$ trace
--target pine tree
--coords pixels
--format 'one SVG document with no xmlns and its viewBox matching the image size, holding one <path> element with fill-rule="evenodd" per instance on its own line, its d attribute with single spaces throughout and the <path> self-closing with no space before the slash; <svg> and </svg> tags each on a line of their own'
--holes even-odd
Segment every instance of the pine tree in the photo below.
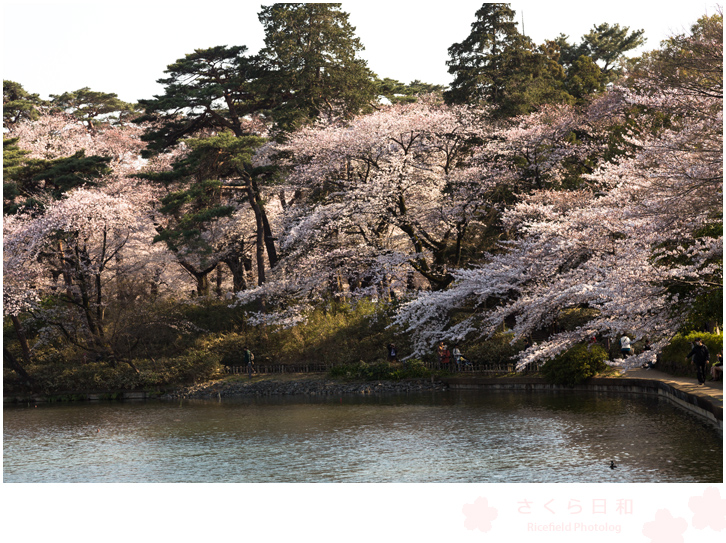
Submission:
<svg viewBox="0 0 726 543">
<path fill-rule="evenodd" d="M 271 100 L 260 83 L 261 69 L 258 57 L 247 57 L 245 46 L 218 46 L 206 49 L 199 49 L 167 67 L 168 77 L 157 81 L 165 86 L 165 94 L 140 102 L 146 113 L 136 122 L 151 122 L 153 127 L 142 138 L 150 143 L 146 154 L 158 153 L 183 141 L 193 149 L 189 157 L 176 163 L 173 171 L 147 176 L 154 180 L 176 185 L 175 195 L 166 202 L 163 210 L 170 218 L 172 226 L 158 236 L 174 251 L 185 243 L 205 251 L 198 234 L 217 218 L 229 215 L 233 211 L 216 197 L 220 180 L 235 178 L 254 213 L 257 226 L 258 255 L 267 251 L 270 268 L 277 264 L 277 254 L 258 179 L 249 164 L 252 151 L 263 142 L 257 135 L 265 128 L 255 118 L 263 118 Z M 199 284 L 206 284 L 206 275 L 214 269 L 212 264 L 188 271 L 196 277 Z M 264 278 L 264 261 L 258 257 L 258 278 Z"/>
<path fill-rule="evenodd" d="M 584 56 L 589 57 L 598 67 L 602 74 L 603 83 L 612 82 L 622 74 L 621 62 L 625 53 L 638 47 L 645 43 L 644 33 L 642 29 L 629 33 L 629 27 L 621 27 L 617 24 L 611 26 L 607 22 L 592 27 L 594 28 L 582 37 L 580 44 L 574 45 L 569 43 L 568 35 L 560 34 L 554 41 L 560 48 L 560 62 L 568 72 Z M 582 64 L 575 69 L 582 70 Z"/>
<path fill-rule="evenodd" d="M 487 103 L 494 106 L 494 114 L 501 117 L 507 117 L 529 113 L 540 105 L 548 103 L 573 103 L 573 98 L 564 90 L 564 72 L 546 47 L 536 48 L 529 38 L 519 33 L 514 22 L 515 11 L 504 3 L 486 3 L 477 11 L 470 35 L 463 42 L 453 44 L 448 51 L 451 59 L 447 63 L 449 70 L 455 77 L 449 89 L 444 94 L 445 101 L 450 104 L 474 104 Z"/>
<path fill-rule="evenodd" d="M 484 102 L 497 103 L 502 100 L 504 89 L 504 81 L 502 77 L 503 55 L 505 50 L 515 48 L 521 44 L 522 36 L 517 30 L 514 20 L 515 13 L 506 3 L 486 3 L 475 13 L 476 19 L 471 25 L 472 29 L 470 34 L 463 42 L 453 44 L 448 50 L 450 59 L 447 63 L 449 72 L 455 76 L 449 90 L 444 93 L 445 100 L 451 104 L 463 104 L 475 102 Z"/>
<path fill-rule="evenodd" d="M 90 130 L 94 130 L 96 126 L 102 122 L 122 118 L 135 111 L 135 106 L 119 99 L 117 94 L 92 91 L 87 86 L 78 90 L 64 93 L 60 95 L 50 95 L 52 106 L 64 112 L 68 112 L 85 123 Z"/>
<path fill-rule="evenodd" d="M 18 138 L 3 138 L 3 188 L 4 214 L 15 210 L 15 201 L 20 195 L 19 187 L 13 179 L 22 169 L 23 164 L 26 160 L 26 156 L 30 152 L 21 149 L 17 146 Z"/>
<path fill-rule="evenodd" d="M 50 199 L 55 200 L 60 199 L 71 190 L 85 185 L 92 186 L 97 183 L 98 179 L 110 173 L 109 163 L 111 158 L 98 156 L 86 156 L 82 150 L 72 156 L 51 160 L 32 159 L 27 161 L 20 167 L 13 169 L 12 174 L 9 178 L 4 179 L 4 213 L 14 213 L 24 208 L 41 207 Z"/>
<path fill-rule="evenodd" d="M 193 137 L 206 129 L 231 131 L 236 136 L 248 135 L 252 130 L 245 117 L 261 112 L 266 106 L 265 99 L 257 94 L 253 84 L 260 74 L 255 57 L 247 57 L 245 46 L 217 46 L 211 48 L 199 49 L 170 65 L 164 72 L 170 75 L 157 81 L 165 87 L 164 94 L 138 102 L 146 113 L 135 121 L 139 123 L 152 122 L 158 127 L 147 132 L 143 139 L 149 142 L 149 154 L 171 147 L 185 137 Z"/>
<path fill-rule="evenodd" d="M 310 120 L 321 117 L 334 118 L 348 118 L 366 108 L 375 96 L 374 75 L 357 55 L 363 48 L 348 20 L 348 14 L 342 11 L 339 3 L 280 3 L 264 7 L 258 16 L 265 29 L 265 46 L 260 52 L 265 72 L 261 84 L 264 91 L 274 102 L 272 113 L 278 127 L 285 131 L 290 131 Z"/>
<path fill-rule="evenodd" d="M 40 98 L 38 94 L 30 94 L 23 88 L 21 84 L 8 80 L 3 80 L 3 127 L 7 128 L 23 120 L 34 120 L 38 118 L 40 114 L 37 108 L 46 104 Z"/>
</svg>

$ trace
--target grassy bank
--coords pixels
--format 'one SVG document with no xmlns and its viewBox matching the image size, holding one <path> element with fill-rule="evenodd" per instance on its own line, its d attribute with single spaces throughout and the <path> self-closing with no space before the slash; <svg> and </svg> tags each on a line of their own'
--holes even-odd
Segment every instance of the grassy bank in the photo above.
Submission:
<svg viewBox="0 0 726 543">
<path fill-rule="evenodd" d="M 386 344 L 395 342 L 402 359 L 412 351 L 405 334 L 388 326 L 395 304 L 363 301 L 356 303 L 331 302 L 315 310 L 306 322 L 291 328 L 249 326 L 245 321 L 243 309 L 230 307 L 222 301 L 209 300 L 200 303 L 176 305 L 173 318 L 145 328 L 134 340 L 135 348 L 126 359 L 106 360 L 91 359 L 90 355 L 58 341 L 41 342 L 38 323 L 28 319 L 24 320 L 33 350 L 32 364 L 24 366 L 31 379 L 30 387 L 6 363 L 4 369 L 4 394 L 8 395 L 20 393 L 59 394 L 69 391 L 153 391 L 219 379 L 236 378 L 225 375 L 225 366 L 242 366 L 242 351 L 247 345 L 255 354 L 257 364 L 289 365 L 318 363 L 335 364 L 329 378 L 356 380 L 427 378 L 433 373 L 421 363 L 435 359 L 433 351 L 419 360 L 410 360 L 406 366 L 387 363 Z M 490 340 L 469 342 L 461 347 L 469 359 L 481 365 L 498 365 L 511 361 L 524 344 L 512 344 L 510 334 L 503 333 Z M 695 335 L 704 339 L 714 359 L 721 348 L 723 336 L 714 334 L 686 334 L 675 338 L 662 355 L 662 370 L 689 375 L 693 371 L 684 358 Z M 611 352 L 595 360 L 574 356 L 576 351 L 562 358 L 563 367 L 551 377 L 563 382 L 572 382 L 608 371 L 601 363 Z M 4 344 L 15 360 L 22 360 L 19 344 L 10 323 L 5 321 Z M 285 374 L 265 376 L 264 379 L 286 379 Z M 577 326 L 577 315 L 572 314 L 570 326 Z"/>
</svg>

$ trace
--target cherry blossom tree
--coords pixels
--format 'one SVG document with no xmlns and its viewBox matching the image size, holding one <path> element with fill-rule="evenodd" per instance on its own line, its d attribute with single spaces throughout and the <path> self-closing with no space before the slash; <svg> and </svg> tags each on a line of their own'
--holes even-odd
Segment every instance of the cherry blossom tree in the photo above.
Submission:
<svg viewBox="0 0 726 543">
<path fill-rule="evenodd" d="M 321 222 L 344 232 L 356 245 L 362 242 L 379 250 L 391 249 L 409 255 L 409 264 L 437 287 L 446 284 L 446 261 L 460 258 L 461 243 L 468 223 L 474 213 L 466 206 L 471 199 L 469 191 L 483 176 L 473 177 L 474 170 L 466 168 L 472 147 L 485 136 L 486 126 L 482 113 L 465 107 L 447 107 L 430 102 L 422 101 L 415 104 L 391 106 L 371 115 L 360 117 L 349 125 L 302 130 L 280 149 L 296 157 L 288 181 L 307 197 L 307 202 L 301 201 L 298 209 L 305 209 L 303 220 L 293 219 L 282 238 L 283 247 L 305 248 L 304 237 L 309 232 L 320 233 Z"/>
<path fill-rule="evenodd" d="M 441 288 L 449 282 L 448 266 L 463 260 L 467 234 L 487 206 L 483 198 L 472 198 L 473 190 L 483 194 L 491 185 L 493 175 L 488 178 L 467 162 L 488 130 L 484 112 L 461 106 L 442 106 L 429 97 L 414 104 L 401 104 L 383 108 L 378 112 L 356 118 L 351 123 L 305 128 L 292 135 L 289 141 L 274 148 L 285 172 L 286 192 L 294 196 L 282 201 L 284 211 L 279 238 L 281 260 L 265 289 L 244 294 L 244 300 L 264 294 L 266 300 L 315 298 L 333 293 L 337 295 L 388 295 L 406 290 L 417 275 L 420 281 Z M 270 147 L 261 149 L 261 154 L 270 154 Z"/>
<path fill-rule="evenodd" d="M 6 315 L 18 315 L 21 311 L 37 310 L 37 300 L 52 297 L 58 301 L 42 311 L 43 320 L 66 341 L 90 353 L 95 353 L 114 363 L 122 354 L 117 341 L 120 331 L 109 326 L 108 312 L 113 303 L 113 290 L 121 277 L 140 279 L 143 274 L 155 274 L 154 267 L 161 264 L 158 259 L 154 263 L 155 250 L 152 241 L 155 231 L 148 217 L 148 208 L 152 195 L 140 184 L 130 191 L 127 181 L 122 189 L 113 183 L 105 190 L 80 188 L 72 191 L 65 198 L 51 203 L 42 215 L 6 217 L 4 227 L 4 309 Z"/>
<path fill-rule="evenodd" d="M 574 190 L 538 190 L 528 194 L 504 213 L 503 222 L 514 235 L 502 253 L 487 255 L 480 266 L 453 271 L 455 280 L 450 289 L 424 294 L 405 305 L 395 321 L 413 335 L 419 353 L 424 352 L 444 333 L 453 339 L 487 336 L 509 325 L 514 339 L 545 336 L 519 354 L 519 368 L 547 360 L 592 335 L 615 337 L 625 333 L 654 340 L 654 349 L 612 364 L 630 368 L 655 355 L 685 323 L 688 315 L 704 296 L 722 296 L 722 98 L 717 83 L 703 93 L 703 85 L 674 85 L 663 79 L 645 79 L 621 92 L 626 102 L 658 115 L 644 116 L 627 136 L 631 151 L 585 175 L 588 183 Z M 547 332 L 564 309 L 589 309 L 585 322 L 574 330 Z M 723 60 L 709 46 L 714 38 L 697 35 L 680 43 L 699 44 L 711 52 L 709 70 L 718 74 Z M 453 311 L 469 310 L 469 317 L 452 323 Z M 668 124 L 654 123 L 668 114 Z"/>
<path fill-rule="evenodd" d="M 72 115 L 64 113 L 45 113 L 35 120 L 27 120 L 13 125 L 8 135 L 18 139 L 18 146 L 30 152 L 27 158 L 50 160 L 71 156 L 82 150 L 88 156 L 102 156 L 110 159 L 110 166 L 116 174 L 129 174 L 143 167 L 144 163 L 140 159 L 141 152 L 147 145 L 140 139 L 145 127 L 132 124 L 107 124 L 97 127 L 92 131 L 81 121 Z"/>
</svg>

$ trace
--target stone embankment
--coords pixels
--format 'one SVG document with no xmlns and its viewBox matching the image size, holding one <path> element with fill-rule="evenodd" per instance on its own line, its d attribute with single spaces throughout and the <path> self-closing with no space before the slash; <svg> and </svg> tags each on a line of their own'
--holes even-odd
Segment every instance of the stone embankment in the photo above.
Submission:
<svg viewBox="0 0 726 543">
<path fill-rule="evenodd" d="M 214 381 L 179 389 L 161 396 L 162 399 L 206 399 L 224 397 L 247 396 L 305 395 L 329 395 L 391 393 L 431 391 L 438 391 L 448 389 L 447 385 L 439 380 L 423 379 L 417 379 L 397 381 L 375 381 L 350 383 L 321 378 L 315 379 L 284 381 L 269 380 L 231 381 Z"/>
</svg>

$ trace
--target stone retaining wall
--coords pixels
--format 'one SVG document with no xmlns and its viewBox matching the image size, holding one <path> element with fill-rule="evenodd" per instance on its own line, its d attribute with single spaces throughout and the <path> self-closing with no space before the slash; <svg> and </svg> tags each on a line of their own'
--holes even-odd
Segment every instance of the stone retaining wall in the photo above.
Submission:
<svg viewBox="0 0 726 543">
<path fill-rule="evenodd" d="M 543 391 L 550 391 L 563 390 L 615 392 L 658 395 L 672 402 L 676 405 L 708 421 L 723 434 L 723 407 L 707 396 L 688 393 L 662 381 L 646 379 L 593 378 L 582 384 L 572 387 L 567 387 L 550 384 L 539 378 L 454 378 L 443 379 L 451 389 L 457 390 L 472 389 L 484 389 Z"/>
<path fill-rule="evenodd" d="M 257 381 L 219 382 L 207 383 L 178 390 L 164 395 L 161 399 L 205 399 L 227 397 L 256 395 L 261 396 L 286 395 L 295 395 L 299 394 L 312 395 L 368 394 L 377 393 L 406 392 L 416 392 L 428 390 L 440 390 L 448 388 L 444 383 L 438 380 L 426 379 L 416 379 L 396 381 L 376 381 L 348 383 L 321 378 L 317 379 L 284 382 L 272 381 Z"/>
<path fill-rule="evenodd" d="M 518 377 L 514 378 L 498 377 L 450 377 L 439 380 L 427 379 L 415 379 L 399 381 L 380 381 L 349 383 L 334 381 L 325 378 L 283 382 L 273 381 L 245 381 L 231 382 L 217 381 L 188 387 L 163 394 L 139 391 L 97 394 L 88 393 L 54 397 L 35 396 L 20 398 L 4 398 L 4 403 L 44 402 L 49 401 L 140 400 L 156 398 L 169 399 L 206 399 L 250 395 L 293 395 L 297 394 L 314 395 L 364 394 L 453 389 L 485 389 L 543 391 L 572 390 L 595 392 L 599 391 L 658 395 L 710 422 L 723 434 L 723 407 L 707 396 L 688 393 L 660 380 L 631 378 L 627 379 L 610 378 L 606 379 L 593 378 L 586 383 L 573 387 L 566 387 L 550 384 L 539 378 Z"/>
</svg>

